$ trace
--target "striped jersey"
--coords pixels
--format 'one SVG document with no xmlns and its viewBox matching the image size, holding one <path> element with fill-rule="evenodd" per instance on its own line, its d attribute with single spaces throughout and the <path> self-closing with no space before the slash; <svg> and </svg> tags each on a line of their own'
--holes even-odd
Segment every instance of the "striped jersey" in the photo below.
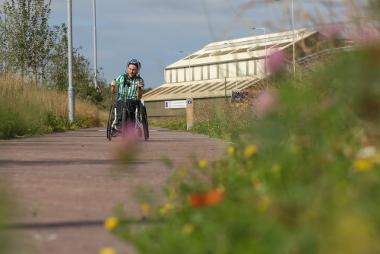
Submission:
<svg viewBox="0 0 380 254">
<path fill-rule="evenodd" d="M 144 82 L 142 78 L 138 75 L 134 77 L 129 77 L 128 74 L 124 74 L 119 76 L 116 80 L 116 81 L 118 88 L 118 96 L 117 100 L 122 100 L 131 99 L 136 100 L 138 99 L 137 94 L 138 84 L 141 83 L 143 87 L 144 86 Z"/>
</svg>

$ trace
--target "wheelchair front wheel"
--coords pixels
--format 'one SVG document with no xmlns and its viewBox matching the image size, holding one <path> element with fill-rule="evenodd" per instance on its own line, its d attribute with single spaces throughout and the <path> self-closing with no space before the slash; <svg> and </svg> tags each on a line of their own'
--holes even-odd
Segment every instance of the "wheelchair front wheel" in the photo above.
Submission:
<svg viewBox="0 0 380 254">
<path fill-rule="evenodd" d="M 111 105 L 109 112 L 109 114 L 107 124 L 107 130 L 106 128 L 107 134 L 107 138 L 110 142 L 115 133 L 113 132 L 116 130 L 114 130 L 112 125 L 115 118 L 115 115 L 114 110 L 115 106 L 113 105 Z"/>
</svg>

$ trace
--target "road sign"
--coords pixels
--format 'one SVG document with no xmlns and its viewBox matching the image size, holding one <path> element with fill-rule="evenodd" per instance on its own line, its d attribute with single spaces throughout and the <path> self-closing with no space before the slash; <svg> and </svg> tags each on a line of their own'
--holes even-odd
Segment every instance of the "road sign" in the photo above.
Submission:
<svg viewBox="0 0 380 254">
<path fill-rule="evenodd" d="M 182 108 L 186 108 L 187 103 L 186 100 L 174 100 L 172 101 L 165 101 L 164 104 L 165 109 L 169 109 Z"/>
</svg>

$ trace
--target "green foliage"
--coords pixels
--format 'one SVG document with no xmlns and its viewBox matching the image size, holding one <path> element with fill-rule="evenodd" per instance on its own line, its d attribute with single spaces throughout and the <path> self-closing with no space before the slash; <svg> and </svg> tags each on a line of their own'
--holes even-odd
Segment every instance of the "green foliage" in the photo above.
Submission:
<svg viewBox="0 0 380 254">
<path fill-rule="evenodd" d="M 378 253 L 380 249 L 380 99 L 380 59 L 380 46 L 371 46 L 359 51 L 338 56 L 333 62 L 325 64 L 313 72 L 305 74 L 301 81 L 290 78 L 276 80 L 278 89 L 272 95 L 276 105 L 250 122 L 236 135 L 231 135 L 234 145 L 229 148 L 224 159 L 197 170 L 188 165 L 186 177 L 183 167 L 174 174 L 171 180 L 167 199 L 172 209 L 153 208 L 150 217 L 165 217 L 165 222 L 158 225 L 148 226 L 137 229 L 122 225 L 115 231 L 124 239 L 133 243 L 140 253 L 219 253 Z M 226 126 L 223 130 L 232 130 Z"/>
<path fill-rule="evenodd" d="M 59 90 L 67 90 L 67 74 L 68 70 L 67 41 L 67 28 L 65 24 L 53 27 L 49 26 L 48 21 L 50 14 L 50 2 L 34 0 L 7 0 L 0 6 L 0 73 L 4 74 L 11 73 L 15 73 L 20 74 L 22 78 L 34 83 L 46 84 Z M 93 81 L 93 76 L 89 62 L 80 52 L 80 48 L 73 48 L 73 81 L 77 94 L 81 98 L 100 105 L 103 101 L 103 96 L 94 88 Z M 100 77 L 103 75 L 99 75 L 98 85 L 102 87 L 106 82 Z"/>
<path fill-rule="evenodd" d="M 7 35 L 1 39 L 1 46 L 2 50 L 6 49 L 6 55 L 3 55 L 2 59 L 5 64 L 4 68 L 6 72 L 11 71 L 21 71 L 22 76 L 31 74 L 37 82 L 38 76 L 43 76 L 48 61 L 50 50 L 52 46 L 52 35 L 48 24 L 48 20 L 50 13 L 50 4 L 46 4 L 42 1 L 14 0 L 16 1 L 6 1 L 2 4 L 1 17 L 1 32 Z"/>
<path fill-rule="evenodd" d="M 185 131 L 187 129 L 186 120 L 182 118 L 178 118 L 180 119 L 149 119 L 149 124 L 153 126 L 157 126 L 159 127 L 177 130 L 181 130 Z"/>
</svg>

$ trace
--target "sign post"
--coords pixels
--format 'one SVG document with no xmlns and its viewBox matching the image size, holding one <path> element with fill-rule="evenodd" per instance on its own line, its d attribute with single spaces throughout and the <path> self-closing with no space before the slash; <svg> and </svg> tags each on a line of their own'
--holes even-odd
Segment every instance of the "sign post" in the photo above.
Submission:
<svg viewBox="0 0 380 254">
<path fill-rule="evenodd" d="M 194 113 L 193 100 L 192 98 L 188 98 L 186 101 L 186 118 L 187 130 L 191 130 L 193 128 L 194 118 Z"/>
</svg>

